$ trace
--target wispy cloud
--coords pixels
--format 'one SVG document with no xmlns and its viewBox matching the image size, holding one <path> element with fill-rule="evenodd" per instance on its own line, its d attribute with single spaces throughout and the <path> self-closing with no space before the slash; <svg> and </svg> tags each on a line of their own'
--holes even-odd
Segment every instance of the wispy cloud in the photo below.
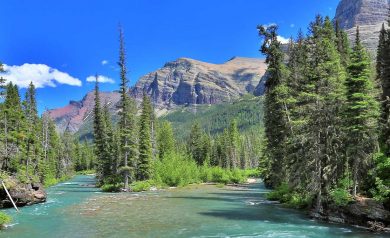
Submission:
<svg viewBox="0 0 390 238">
<path fill-rule="evenodd" d="M 8 81 L 10 81 L 22 88 L 26 88 L 32 81 L 36 88 L 43 88 L 47 86 L 50 87 L 55 87 L 59 84 L 64 84 L 74 86 L 81 86 L 82 82 L 77 78 L 70 76 L 67 72 L 62 72 L 56 69 L 44 64 L 30 64 L 26 63 L 20 66 L 16 65 L 12 66 L 4 65 L 4 68 L 6 72 L 1 74 Z"/>
<path fill-rule="evenodd" d="M 109 63 L 108 60 L 102 60 L 101 63 L 103 65 L 105 65 Z"/>
<path fill-rule="evenodd" d="M 290 25 L 291 28 L 294 28 L 295 26 L 294 22 L 293 24 L 292 22 Z"/>
<path fill-rule="evenodd" d="M 98 82 L 103 83 L 112 83 L 112 84 L 116 82 L 113 79 L 106 76 L 100 75 L 98 75 Z M 96 76 L 92 75 L 86 78 L 87 83 L 88 82 L 95 82 L 96 80 Z"/>
<path fill-rule="evenodd" d="M 290 39 L 284 37 L 279 35 L 280 36 L 277 36 L 278 41 L 283 44 L 288 44 L 290 40 Z"/>
</svg>

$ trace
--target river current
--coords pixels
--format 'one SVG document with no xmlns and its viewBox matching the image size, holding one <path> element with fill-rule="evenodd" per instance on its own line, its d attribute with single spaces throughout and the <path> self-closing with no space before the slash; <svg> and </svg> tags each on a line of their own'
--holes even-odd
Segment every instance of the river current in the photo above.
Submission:
<svg viewBox="0 0 390 238">
<path fill-rule="evenodd" d="M 384 234 L 373 234 L 362 229 L 344 225 L 332 224 L 311 220 L 302 212 L 286 208 L 270 202 L 265 199 L 266 190 L 261 182 L 245 186 L 235 187 L 227 186 L 220 188 L 214 185 L 192 185 L 188 187 L 138 193 L 118 194 L 103 193 L 93 186 L 95 179 L 91 176 L 76 176 L 72 180 L 59 184 L 48 189 L 48 199 L 46 203 L 21 208 L 21 212 L 17 213 L 10 208 L 5 211 L 13 217 L 13 223 L 5 230 L 0 232 L 0 237 L 21 238 L 36 238 L 118 237 L 274 237 L 306 237 L 321 238 L 344 237 L 389 237 Z"/>
</svg>

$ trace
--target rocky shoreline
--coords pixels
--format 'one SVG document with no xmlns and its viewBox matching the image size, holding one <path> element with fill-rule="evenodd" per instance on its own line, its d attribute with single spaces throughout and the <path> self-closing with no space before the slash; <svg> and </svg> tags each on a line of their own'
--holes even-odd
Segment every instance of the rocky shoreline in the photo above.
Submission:
<svg viewBox="0 0 390 238">
<path fill-rule="evenodd" d="M 337 223 L 346 224 L 363 227 L 371 231 L 376 232 L 390 232 L 390 211 L 384 207 L 382 203 L 378 202 L 373 199 L 369 198 L 365 198 L 358 201 L 355 201 L 343 207 L 334 205 L 329 206 L 321 212 L 319 212 L 312 210 L 309 212 L 310 217 L 321 220 L 329 222 Z"/>
<path fill-rule="evenodd" d="M 12 176 L 4 180 L 4 181 L 9 192 L 17 207 L 21 207 L 45 202 L 47 198 L 47 195 L 42 184 L 40 183 L 22 183 Z M 0 190 L 0 208 L 8 208 L 13 207 L 12 203 L 9 199 L 3 187 L 1 185 Z"/>
</svg>

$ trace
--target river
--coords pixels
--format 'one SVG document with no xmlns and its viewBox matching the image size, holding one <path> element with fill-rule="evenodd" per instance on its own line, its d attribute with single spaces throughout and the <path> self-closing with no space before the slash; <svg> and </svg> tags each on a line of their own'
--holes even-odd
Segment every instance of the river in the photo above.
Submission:
<svg viewBox="0 0 390 238">
<path fill-rule="evenodd" d="M 320 222 L 310 219 L 301 212 L 291 209 L 284 208 L 280 205 L 270 203 L 263 197 L 267 191 L 261 183 L 257 183 L 241 187 L 228 187 L 218 188 L 213 185 L 193 185 L 185 188 L 169 189 L 162 191 L 122 194 L 101 193 L 98 189 L 93 187 L 94 179 L 90 176 L 76 176 L 70 181 L 48 188 L 48 199 L 46 203 L 21 208 L 21 213 L 16 213 L 12 208 L 5 211 L 13 217 L 12 225 L 5 230 L 0 232 L 0 237 L 21 238 L 47 238 L 108 237 L 256 237 L 308 237 L 321 238 L 344 237 L 385 237 L 384 234 L 374 234 L 358 228 Z"/>
</svg>

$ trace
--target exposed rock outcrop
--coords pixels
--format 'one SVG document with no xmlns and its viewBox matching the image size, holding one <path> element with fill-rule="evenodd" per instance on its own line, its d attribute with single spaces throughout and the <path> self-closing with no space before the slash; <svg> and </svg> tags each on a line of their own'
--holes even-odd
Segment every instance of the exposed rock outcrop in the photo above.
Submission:
<svg viewBox="0 0 390 238">
<path fill-rule="evenodd" d="M 336 11 L 335 20 L 337 20 L 342 28 L 347 32 L 351 42 L 354 42 L 356 27 L 359 26 L 362 41 L 365 46 L 370 52 L 374 57 L 376 53 L 376 49 L 378 44 L 379 32 L 383 23 L 387 21 L 389 13 L 390 0 L 342 0 L 339 4 Z"/>
<path fill-rule="evenodd" d="M 75 132 L 79 130 L 79 129 L 89 117 L 92 117 L 94 105 L 94 99 L 95 97 L 94 92 L 90 92 L 80 101 L 70 101 L 69 105 L 61 108 L 50 110 L 46 112 L 54 121 L 56 125 L 58 130 L 61 132 L 67 131 L 71 132 Z M 115 92 L 100 92 L 100 99 L 102 103 L 106 103 L 110 105 L 111 110 L 115 111 L 116 110 L 115 106 L 118 102 L 120 97 L 119 93 Z"/>
<path fill-rule="evenodd" d="M 236 57 L 222 64 L 215 64 L 207 63 L 187 58 L 181 58 L 175 61 L 166 63 L 163 67 L 142 77 L 131 90 L 131 94 L 137 99 L 141 101 L 143 92 L 147 92 L 150 96 L 156 108 L 161 110 L 173 108 L 178 105 L 207 104 L 216 104 L 226 102 L 230 102 L 247 93 L 253 93 L 266 70 L 266 65 L 264 61 L 260 59 Z"/>
<path fill-rule="evenodd" d="M 44 189 L 42 184 L 38 183 L 26 183 L 28 184 L 20 183 L 15 177 L 9 177 L 6 181 L 6 185 L 8 190 L 11 196 L 18 207 L 22 207 L 27 205 L 31 205 L 44 202 L 46 201 L 47 195 Z M 6 193 L 3 187 L 1 185 L 0 190 L 0 208 L 7 208 L 13 206 Z"/>
<path fill-rule="evenodd" d="M 332 222 L 339 223 L 343 223 L 352 225 L 356 225 L 365 227 L 373 231 L 390 231 L 390 212 L 384 207 L 382 203 L 376 201 L 373 199 L 366 198 L 359 200 L 347 205 L 348 206 L 340 207 L 335 205 L 331 205 L 325 209 L 325 211 L 321 213 L 317 213 L 313 211 L 310 215 L 315 218 Z"/>
</svg>

